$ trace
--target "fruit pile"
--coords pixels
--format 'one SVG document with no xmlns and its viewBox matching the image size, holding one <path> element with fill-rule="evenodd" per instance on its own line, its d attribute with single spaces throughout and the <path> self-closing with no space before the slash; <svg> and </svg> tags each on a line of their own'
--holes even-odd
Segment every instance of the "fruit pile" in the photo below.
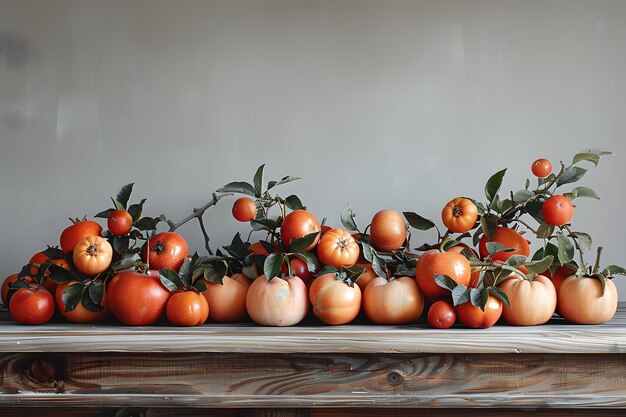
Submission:
<svg viewBox="0 0 626 417">
<path fill-rule="evenodd" d="M 588 266 L 584 255 L 593 248 L 590 234 L 573 229 L 574 202 L 578 197 L 599 198 L 591 188 L 576 186 L 566 191 L 561 188 L 581 180 L 587 170 L 580 165 L 589 163 L 597 165 L 601 157 L 611 152 L 588 150 L 575 155 L 570 165 L 562 163 L 555 173 L 549 160 L 539 159 L 530 166 L 537 183 L 533 188 L 529 179 L 519 191 L 500 193 L 506 168 L 491 176 L 485 186 L 485 202 L 465 197 L 454 198 L 443 207 L 441 218 L 445 230 L 413 211 L 379 210 L 365 229 L 358 228 L 355 213 L 348 205 L 341 214 L 342 227 L 330 227 L 315 217 L 295 194 L 285 198 L 273 193 L 275 188 L 299 179 L 291 176 L 267 182 L 264 166 L 258 168 L 252 182 L 236 181 L 216 190 L 211 201 L 179 222 L 142 215 L 145 199 L 130 205 L 133 184 L 125 185 L 112 200 L 113 206 L 94 216 L 106 220 L 106 230 L 96 220 L 76 219 L 60 234 L 60 246 L 50 247 L 34 255 L 19 273 L 7 277 L 2 285 L 2 301 L 18 324 L 44 324 L 57 315 L 73 323 L 93 323 L 114 318 L 124 325 L 151 325 L 165 318 L 174 326 L 199 326 L 207 321 L 223 323 L 250 320 L 266 326 L 291 326 L 300 322 L 311 312 L 316 319 L 331 326 L 351 323 L 360 313 L 375 324 L 405 324 L 418 322 L 427 305 L 427 320 L 434 328 L 450 328 L 458 320 L 468 328 L 488 328 L 502 318 L 511 325 L 527 326 L 544 324 L 556 313 L 572 323 L 597 324 L 611 320 L 617 308 L 617 291 L 611 277 L 626 273 L 625 269 L 614 264 L 599 270 L 600 247 L 593 266 Z M 230 244 L 213 252 L 203 217 L 207 209 L 232 195 L 239 195 L 232 207 L 233 218 L 252 227 L 247 239 L 236 233 Z M 190 254 L 186 241 L 175 229 L 197 218 L 205 243 L 206 255 Z M 413 231 L 436 230 L 436 238 L 415 248 L 411 244 Z M 542 242 L 531 256 L 531 243 Z"/>
</svg>

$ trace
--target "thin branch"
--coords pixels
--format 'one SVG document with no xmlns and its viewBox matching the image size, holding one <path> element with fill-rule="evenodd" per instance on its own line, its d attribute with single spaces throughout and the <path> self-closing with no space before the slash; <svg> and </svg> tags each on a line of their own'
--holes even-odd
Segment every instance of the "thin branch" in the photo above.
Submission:
<svg viewBox="0 0 626 417">
<path fill-rule="evenodd" d="M 210 239 L 206 230 L 203 219 L 201 216 L 198 219 L 200 226 L 205 242 L 205 247 L 209 255 L 213 255 L 213 253 L 210 248 L 209 241 Z"/>
</svg>

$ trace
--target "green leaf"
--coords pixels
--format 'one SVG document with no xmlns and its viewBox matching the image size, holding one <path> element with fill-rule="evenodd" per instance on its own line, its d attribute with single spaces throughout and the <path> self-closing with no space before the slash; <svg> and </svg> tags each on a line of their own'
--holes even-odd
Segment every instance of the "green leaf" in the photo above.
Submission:
<svg viewBox="0 0 626 417">
<path fill-rule="evenodd" d="M 626 269 L 623 267 L 616 265 L 609 265 L 602 271 L 602 275 L 606 276 L 607 277 L 611 277 L 615 275 L 626 275 Z"/>
<path fill-rule="evenodd" d="M 158 224 L 160 220 L 159 218 L 145 217 L 144 217 L 135 222 L 135 226 L 138 229 L 142 231 L 149 231 L 156 230 Z"/>
<path fill-rule="evenodd" d="M 373 256 L 372 259 L 372 268 L 375 273 L 380 277 L 387 278 L 387 268 L 386 261 L 382 258 L 374 251 L 372 251 Z"/>
<path fill-rule="evenodd" d="M 466 248 L 463 248 L 460 253 L 471 262 L 474 261 L 478 261 L 478 259 L 476 255 L 473 251 Z"/>
<path fill-rule="evenodd" d="M 133 222 L 136 222 L 141 216 L 143 208 L 143 206 L 146 201 L 145 197 L 138 204 L 133 204 L 128 207 L 128 211 L 132 218 Z"/>
<path fill-rule="evenodd" d="M 503 178 L 505 174 L 507 169 L 505 168 L 491 176 L 487 182 L 485 186 L 485 194 L 487 198 L 490 203 L 494 200 L 499 191 L 502 184 Z"/>
<path fill-rule="evenodd" d="M 182 282 L 180 276 L 176 271 L 169 269 L 162 269 L 159 271 L 160 277 L 160 281 L 168 290 L 172 291 L 176 290 L 182 286 Z"/>
<path fill-rule="evenodd" d="M 571 232 L 570 236 L 575 238 L 584 245 L 588 249 L 590 249 L 593 243 L 592 238 L 589 234 L 582 232 Z"/>
<path fill-rule="evenodd" d="M 525 184 L 525 189 L 528 190 L 530 186 L 531 182 L 530 183 L 530 179 L 527 178 Z"/>
<path fill-rule="evenodd" d="M 574 156 L 572 164 L 575 164 L 582 161 L 587 161 L 591 162 L 596 166 L 597 166 L 600 159 L 600 155 L 590 152 L 582 152 L 580 153 L 579 153 Z"/>
<path fill-rule="evenodd" d="M 497 228 L 498 217 L 494 214 L 487 214 L 482 216 L 480 220 L 481 227 L 483 232 L 487 237 L 488 239 L 492 239 L 495 235 Z"/>
<path fill-rule="evenodd" d="M 253 265 L 247 265 L 242 268 L 242 273 L 247 277 L 253 280 L 256 278 L 256 271 Z"/>
<path fill-rule="evenodd" d="M 82 303 L 84 307 L 88 310 L 92 312 L 97 312 L 102 310 L 102 302 L 104 291 L 102 282 L 92 282 L 83 292 L 82 299 Z"/>
<path fill-rule="evenodd" d="M 487 290 L 490 294 L 497 298 L 508 307 L 510 308 L 511 307 L 510 302 L 507 295 L 500 288 L 496 287 L 488 287 Z"/>
<path fill-rule="evenodd" d="M 224 274 L 225 269 L 223 261 L 215 264 L 209 264 L 204 267 L 203 272 L 204 279 L 210 282 L 216 283 L 221 285 L 223 284 L 223 280 L 225 273 Z M 218 265 L 222 265 L 221 267 Z"/>
<path fill-rule="evenodd" d="M 109 209 L 105 210 L 98 213 L 93 217 L 98 218 L 103 218 L 108 219 L 108 217 L 116 210 L 112 208 Z"/>
<path fill-rule="evenodd" d="M 470 301 L 470 289 L 463 285 L 457 285 L 452 291 L 452 297 L 453 305 L 456 306 L 464 303 Z"/>
<path fill-rule="evenodd" d="M 243 241 L 240 233 L 236 233 L 233 238 L 229 246 L 224 246 L 224 249 L 232 256 L 237 259 L 244 259 L 247 254 L 248 254 L 249 250 L 245 243 Z"/>
<path fill-rule="evenodd" d="M 328 274 L 333 273 L 331 274 L 335 274 L 339 271 L 334 266 L 330 265 L 326 265 L 319 270 L 315 275 L 317 277 Z"/>
<path fill-rule="evenodd" d="M 263 269 L 267 280 L 269 281 L 275 277 L 280 273 L 284 259 L 284 256 L 281 254 L 271 253 L 265 260 Z"/>
<path fill-rule="evenodd" d="M 352 209 L 348 204 L 344 209 L 341 214 L 341 222 L 344 227 L 349 231 L 357 231 L 358 229 L 355 219 L 356 215 Z"/>
<path fill-rule="evenodd" d="M 321 232 L 314 232 L 300 238 L 292 239 L 289 246 L 289 251 L 294 252 L 301 252 L 305 250 L 309 247 L 314 244 L 320 233 Z"/>
<path fill-rule="evenodd" d="M 192 271 L 191 270 L 191 260 L 187 257 L 186 257 L 183 262 L 179 270 L 179 274 L 178 274 L 182 281 L 185 286 L 187 286 L 191 285 L 192 278 L 191 275 Z"/>
<path fill-rule="evenodd" d="M 199 280 L 195 282 L 193 286 L 197 291 L 201 293 L 207 290 L 208 288 L 204 280 Z"/>
<path fill-rule="evenodd" d="M 528 214 L 532 216 L 538 223 L 543 223 L 544 221 L 543 215 L 542 212 L 543 203 L 538 201 L 532 201 L 526 202 L 526 206 L 525 208 Z"/>
<path fill-rule="evenodd" d="M 273 188 L 273 187 L 288 183 L 294 181 L 301 179 L 299 177 L 291 176 L 286 176 L 277 181 L 270 181 L 267 188 L 268 190 Z"/>
<path fill-rule="evenodd" d="M 553 264 L 554 260 L 553 256 L 550 255 L 538 261 L 534 261 L 528 262 L 525 265 L 528 270 L 530 274 L 540 274 L 549 269 L 552 264 Z"/>
<path fill-rule="evenodd" d="M 123 204 L 116 199 L 111 197 L 111 201 L 112 201 L 114 206 L 116 210 L 124 210 L 125 208 Z"/>
<path fill-rule="evenodd" d="M 527 189 L 523 189 L 525 190 L 520 190 L 516 192 L 513 196 L 513 201 L 517 207 L 518 204 L 519 205 L 524 205 L 526 202 L 535 197 L 535 194 Z"/>
<path fill-rule="evenodd" d="M 122 209 L 126 209 L 128 201 L 131 195 L 134 183 L 130 183 L 122 187 L 118 193 L 116 199 L 121 205 Z"/>
<path fill-rule="evenodd" d="M 598 200 L 600 198 L 597 194 L 593 189 L 586 187 L 575 187 L 572 191 L 568 193 L 564 193 L 564 196 L 568 198 L 570 201 L 578 198 L 583 197 L 590 198 Z"/>
<path fill-rule="evenodd" d="M 273 231 L 278 227 L 278 224 L 276 220 L 270 219 L 252 219 L 250 222 L 251 227 L 256 231 L 260 230 Z"/>
<path fill-rule="evenodd" d="M 66 307 L 63 313 L 73 311 L 77 307 L 81 300 L 82 294 L 85 286 L 82 282 L 77 282 L 66 287 L 62 294 L 62 300 Z"/>
<path fill-rule="evenodd" d="M 434 279 L 437 285 L 450 291 L 453 291 L 459 284 L 451 278 L 449 276 L 441 274 L 435 274 Z"/>
<path fill-rule="evenodd" d="M 515 250 L 514 248 L 509 248 L 497 242 L 487 242 L 486 244 L 486 248 L 489 254 L 489 255 L 493 255 L 499 252 L 511 252 Z"/>
<path fill-rule="evenodd" d="M 536 236 L 539 238 L 546 239 L 551 237 L 554 232 L 555 228 L 554 226 L 549 224 L 544 221 L 538 226 Z"/>
<path fill-rule="evenodd" d="M 304 251 L 296 253 L 294 253 L 294 256 L 300 259 L 305 262 L 306 262 L 308 271 L 310 272 L 314 272 L 317 268 L 317 259 L 312 253 Z"/>
<path fill-rule="evenodd" d="M 51 264 L 48 270 L 50 271 L 50 278 L 58 284 L 64 283 L 69 281 L 80 280 L 78 276 L 73 272 L 55 264 Z"/>
<path fill-rule="evenodd" d="M 52 260 L 55 260 L 65 258 L 65 256 L 63 252 L 60 248 L 56 247 L 49 247 L 42 251 L 42 253 Z"/>
<path fill-rule="evenodd" d="M 112 269 L 115 272 L 117 272 L 141 265 L 141 261 L 136 254 L 132 254 L 126 253 L 123 257 L 114 263 Z"/>
<path fill-rule="evenodd" d="M 557 186 L 561 186 L 567 184 L 576 182 L 582 178 L 587 171 L 588 170 L 575 166 L 566 168 L 563 173 L 558 177 L 556 182 Z"/>
<path fill-rule="evenodd" d="M 569 262 L 573 259 L 574 255 L 574 251 L 575 249 L 570 240 L 561 232 L 557 232 L 558 254 L 558 258 L 561 265 L 565 264 Z"/>
<path fill-rule="evenodd" d="M 480 308 L 483 312 L 485 307 L 488 300 L 489 291 L 485 288 L 481 289 L 475 288 L 470 289 L 470 301 L 473 306 Z"/>
<path fill-rule="evenodd" d="M 118 253 L 122 255 L 123 255 L 129 250 L 129 246 L 130 242 L 128 237 L 112 236 L 112 241 L 111 243 L 114 250 Z"/>
<path fill-rule="evenodd" d="M 605 275 L 598 273 L 594 274 L 592 274 L 591 278 L 595 278 L 599 280 L 601 284 L 601 296 L 603 296 L 605 292 L 606 286 L 606 281 L 607 279 Z"/>
<path fill-rule="evenodd" d="M 253 179 L 256 197 L 260 198 L 267 190 L 267 184 L 264 177 L 264 171 L 265 163 L 264 165 L 259 166 L 255 174 Z"/>
<path fill-rule="evenodd" d="M 459 241 L 454 239 L 446 238 L 442 244 L 443 245 L 440 245 L 441 250 L 446 251 L 446 250 L 455 246 L 458 246 L 462 244 L 463 243 Z"/>
<path fill-rule="evenodd" d="M 527 257 L 523 255 L 512 255 L 507 259 L 506 264 L 515 267 L 522 265 L 527 261 Z"/>
<path fill-rule="evenodd" d="M 403 214 L 410 226 L 418 230 L 425 231 L 435 227 L 435 223 L 413 212 L 403 212 Z"/>
<path fill-rule="evenodd" d="M 295 195 L 289 195 L 285 200 L 285 205 L 291 210 L 305 210 L 306 208 L 301 201 L 300 198 Z"/>
<path fill-rule="evenodd" d="M 256 197 L 255 188 L 250 184 L 246 182 L 231 182 L 220 188 L 216 190 L 216 192 L 225 193 L 238 193 L 245 194 L 251 196 Z"/>
</svg>

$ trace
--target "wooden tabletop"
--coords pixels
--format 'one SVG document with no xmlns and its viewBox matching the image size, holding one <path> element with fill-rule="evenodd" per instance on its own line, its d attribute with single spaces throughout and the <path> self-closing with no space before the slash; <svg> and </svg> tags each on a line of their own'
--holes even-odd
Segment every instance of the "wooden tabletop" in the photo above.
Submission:
<svg viewBox="0 0 626 417">
<path fill-rule="evenodd" d="M 528 353 L 626 353 L 626 303 L 621 303 L 615 316 L 608 324 L 592 326 L 572 325 L 557 317 L 544 326 L 517 327 L 500 324 L 489 329 L 476 330 L 464 328 L 460 325 L 448 330 L 436 330 L 421 322 L 413 325 L 393 326 L 370 325 L 366 323 L 341 326 L 324 326 L 313 320 L 293 327 L 262 327 L 250 323 L 230 325 L 208 324 L 199 327 L 183 328 L 166 326 L 128 327 L 115 324 L 82 325 L 59 322 L 38 326 L 22 326 L 12 321 L 6 312 L 0 313 L 0 352 L 155 352 L 278 353 Z"/>
</svg>

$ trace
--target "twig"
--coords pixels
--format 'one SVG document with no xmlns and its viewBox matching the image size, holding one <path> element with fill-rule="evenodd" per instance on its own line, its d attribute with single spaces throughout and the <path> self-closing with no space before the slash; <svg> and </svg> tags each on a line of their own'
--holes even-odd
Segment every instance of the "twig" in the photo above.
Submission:
<svg viewBox="0 0 626 417">
<path fill-rule="evenodd" d="M 232 196 L 234 193 L 226 193 L 218 195 L 214 192 L 210 201 L 200 208 L 194 208 L 192 214 L 183 219 L 178 222 L 173 222 L 167 219 L 167 222 L 170 227 L 169 231 L 172 232 L 174 231 L 192 219 L 197 218 L 200 224 L 205 242 L 205 247 L 211 256 L 214 253 L 210 250 L 209 241 L 209 237 L 204 224 L 202 217 L 205 211 L 209 208 L 216 205 L 221 199 L 225 197 Z"/>
</svg>

